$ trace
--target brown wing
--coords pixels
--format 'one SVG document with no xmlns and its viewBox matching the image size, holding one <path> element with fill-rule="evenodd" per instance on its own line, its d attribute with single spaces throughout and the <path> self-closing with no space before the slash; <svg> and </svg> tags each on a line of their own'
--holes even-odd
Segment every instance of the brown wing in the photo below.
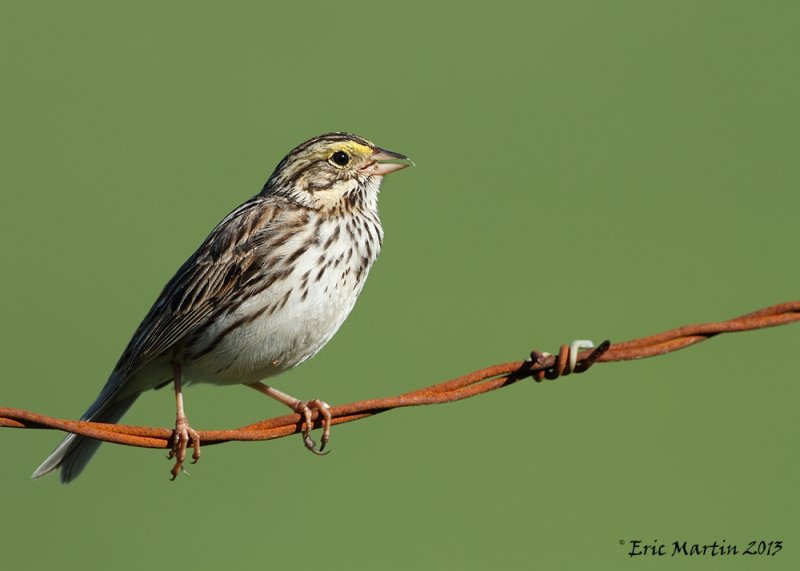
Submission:
<svg viewBox="0 0 800 571">
<path fill-rule="evenodd" d="M 273 198 L 256 196 L 232 212 L 219 223 L 200 247 L 182 266 L 168 283 L 138 328 L 117 364 L 108 384 L 121 385 L 144 364 L 168 350 L 188 333 L 203 323 L 215 309 L 226 303 L 234 292 L 258 275 L 259 267 L 256 248 L 275 234 L 275 227 L 282 227 L 286 209 Z M 106 386 L 105 391 L 114 391 L 117 387 Z"/>
</svg>

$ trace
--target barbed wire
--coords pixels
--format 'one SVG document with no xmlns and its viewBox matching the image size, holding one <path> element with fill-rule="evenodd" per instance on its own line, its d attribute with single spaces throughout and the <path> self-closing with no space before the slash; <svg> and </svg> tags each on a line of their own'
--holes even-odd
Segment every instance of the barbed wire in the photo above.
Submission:
<svg viewBox="0 0 800 571">
<path fill-rule="evenodd" d="M 575 344 L 562 346 L 557 356 L 533 350 L 529 359 L 490 366 L 446 381 L 394 397 L 369 399 L 330 408 L 332 425 L 355 421 L 397 408 L 445 403 L 472 397 L 511 385 L 528 377 L 538 381 L 586 371 L 592 364 L 646 358 L 673 352 L 723 333 L 760 329 L 800 321 L 800 300 L 772 306 L 725 321 L 690 325 L 673 329 L 654 335 L 615 344 L 605 341 L 593 350 L 578 351 Z M 100 423 L 60 419 L 20 409 L 0 407 L 0 427 L 61 430 L 104 441 L 131 446 L 170 449 L 173 429 Z M 260 441 L 280 438 L 303 432 L 305 420 L 297 413 L 264 420 L 235 429 L 198 431 L 202 446 L 233 441 Z M 320 428 L 321 420 L 316 410 L 312 418 L 313 428 Z"/>
</svg>

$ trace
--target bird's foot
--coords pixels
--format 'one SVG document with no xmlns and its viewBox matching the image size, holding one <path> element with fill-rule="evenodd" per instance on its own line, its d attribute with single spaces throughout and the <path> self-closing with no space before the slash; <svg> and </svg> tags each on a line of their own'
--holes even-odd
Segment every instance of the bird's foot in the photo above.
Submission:
<svg viewBox="0 0 800 571">
<path fill-rule="evenodd" d="M 306 448 L 311 452 L 317 455 L 326 455 L 325 449 L 330 438 L 331 420 L 330 406 L 326 403 L 318 399 L 314 399 L 309 401 L 299 401 L 294 407 L 295 412 L 302 415 L 305 421 L 305 425 L 302 432 L 303 442 Z M 321 439 L 319 448 L 316 447 L 316 443 L 310 436 L 310 432 L 313 427 L 313 411 L 317 410 L 322 420 L 323 433 Z"/>
<path fill-rule="evenodd" d="M 301 416 L 303 442 L 306 448 L 313 453 L 319 455 L 325 454 L 324 450 L 329 440 L 332 416 L 330 412 L 330 405 L 318 399 L 307 401 L 302 401 L 261 382 L 257 382 L 246 385 L 286 405 Z M 319 449 L 309 433 L 314 426 L 314 413 L 315 409 L 320 415 L 323 432 Z"/>
<path fill-rule="evenodd" d="M 191 441 L 193 446 L 192 463 L 196 463 L 200 457 L 200 441 L 199 434 L 193 429 L 189 425 L 187 417 L 183 415 L 176 416 L 176 425 L 174 430 L 170 439 L 172 447 L 167 458 L 170 459 L 175 458 L 175 464 L 171 471 L 173 481 L 181 472 L 188 474 L 183 467 L 189 442 Z"/>
</svg>

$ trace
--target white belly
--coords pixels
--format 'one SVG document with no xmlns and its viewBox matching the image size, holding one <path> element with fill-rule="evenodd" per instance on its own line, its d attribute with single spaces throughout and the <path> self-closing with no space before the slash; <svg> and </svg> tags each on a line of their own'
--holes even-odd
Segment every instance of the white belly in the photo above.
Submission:
<svg viewBox="0 0 800 571">
<path fill-rule="evenodd" d="M 313 248 L 297 259 L 292 273 L 251 298 L 234 312 L 223 315 L 205 329 L 192 348 L 199 357 L 183 362 L 185 374 L 189 381 L 222 384 L 251 383 L 279 373 L 303 362 L 316 354 L 334 335 L 351 311 L 364 284 L 369 269 L 377 254 L 377 247 L 373 246 L 369 256 L 350 240 L 339 239 L 325 249 L 326 262 L 319 263 L 320 250 Z M 323 229 L 321 239 L 325 240 L 333 228 Z M 357 280 L 357 268 L 366 265 Z M 320 275 L 328 260 L 331 261 Z M 352 247 L 353 253 L 347 256 Z"/>
</svg>

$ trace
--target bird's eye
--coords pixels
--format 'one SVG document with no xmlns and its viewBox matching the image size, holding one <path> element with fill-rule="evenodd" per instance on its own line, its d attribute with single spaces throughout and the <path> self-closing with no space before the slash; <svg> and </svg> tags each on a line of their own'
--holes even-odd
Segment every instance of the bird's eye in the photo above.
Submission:
<svg viewBox="0 0 800 571">
<path fill-rule="evenodd" d="M 349 154 L 343 151 L 337 151 L 331 155 L 331 160 L 337 165 L 342 166 L 346 166 L 350 162 L 350 158 Z"/>
</svg>

